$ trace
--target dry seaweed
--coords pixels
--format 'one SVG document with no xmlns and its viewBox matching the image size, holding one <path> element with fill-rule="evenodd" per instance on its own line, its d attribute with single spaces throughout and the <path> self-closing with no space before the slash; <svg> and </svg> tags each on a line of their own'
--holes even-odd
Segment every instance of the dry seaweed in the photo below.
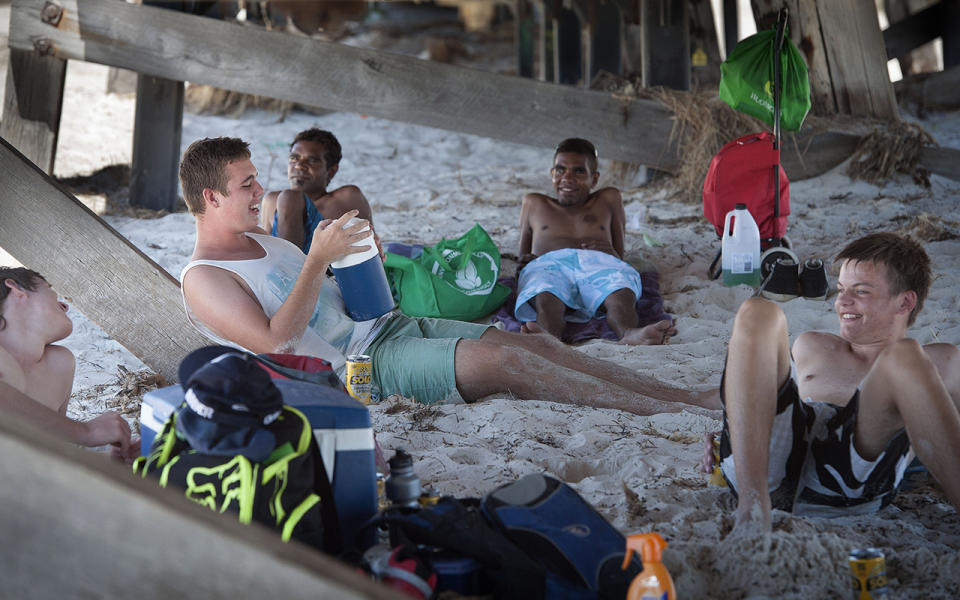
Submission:
<svg viewBox="0 0 960 600">
<path fill-rule="evenodd" d="M 911 176 L 916 184 L 930 188 L 929 173 L 919 165 L 923 146 L 935 145 L 935 140 L 918 124 L 899 121 L 879 126 L 861 140 L 850 161 L 847 172 L 852 179 L 859 179 L 875 184 L 882 184 L 891 179 L 897 174 L 905 174 Z"/>
</svg>

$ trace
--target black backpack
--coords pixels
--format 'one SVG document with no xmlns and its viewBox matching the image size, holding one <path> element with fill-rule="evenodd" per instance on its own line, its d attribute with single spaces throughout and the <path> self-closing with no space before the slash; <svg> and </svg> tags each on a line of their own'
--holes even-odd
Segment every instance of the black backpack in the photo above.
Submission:
<svg viewBox="0 0 960 600">
<path fill-rule="evenodd" d="M 276 443 L 271 455 L 263 462 L 254 462 L 242 455 L 224 456 L 199 453 L 176 433 L 176 421 L 179 410 L 174 412 L 154 439 L 148 456 L 136 459 L 133 466 L 134 473 L 143 477 L 154 476 L 162 487 L 182 488 L 186 498 L 216 512 L 236 512 L 241 523 L 256 521 L 279 530 L 284 541 L 294 539 L 333 554 L 341 552 L 342 539 L 331 487 L 308 419 L 297 409 L 284 405 L 280 416 L 264 427 L 274 435 Z"/>
</svg>

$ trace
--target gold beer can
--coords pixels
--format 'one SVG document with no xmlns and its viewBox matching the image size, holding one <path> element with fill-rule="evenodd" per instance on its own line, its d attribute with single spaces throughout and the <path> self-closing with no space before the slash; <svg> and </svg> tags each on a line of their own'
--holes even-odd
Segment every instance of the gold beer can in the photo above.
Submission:
<svg viewBox="0 0 960 600">
<path fill-rule="evenodd" d="M 356 354 L 347 356 L 346 365 L 346 376 L 348 393 L 363 404 L 369 404 L 371 400 L 372 384 L 372 361 L 370 356 L 364 355 Z"/>
<path fill-rule="evenodd" d="M 851 584 L 852 590 L 851 599 L 856 600 L 872 600 L 878 598 L 888 598 L 888 590 L 884 554 L 877 548 L 853 549 L 848 556 L 849 565 L 851 570 Z"/>
</svg>

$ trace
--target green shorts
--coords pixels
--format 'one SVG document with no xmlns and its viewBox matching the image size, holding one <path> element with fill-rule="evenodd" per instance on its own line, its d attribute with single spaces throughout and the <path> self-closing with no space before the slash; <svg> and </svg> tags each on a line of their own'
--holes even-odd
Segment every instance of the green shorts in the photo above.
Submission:
<svg viewBox="0 0 960 600">
<path fill-rule="evenodd" d="M 425 404 L 463 401 L 456 387 L 454 360 L 456 345 L 461 338 L 477 339 L 491 326 L 459 321 L 430 318 L 417 318 L 398 315 L 385 324 L 374 340 L 364 352 L 372 358 L 374 383 L 379 387 L 382 397 L 398 394 Z"/>
</svg>

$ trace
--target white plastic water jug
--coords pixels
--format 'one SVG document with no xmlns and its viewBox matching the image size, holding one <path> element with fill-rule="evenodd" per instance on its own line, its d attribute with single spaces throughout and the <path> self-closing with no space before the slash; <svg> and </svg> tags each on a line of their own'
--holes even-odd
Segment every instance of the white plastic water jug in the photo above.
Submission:
<svg viewBox="0 0 960 600">
<path fill-rule="evenodd" d="M 724 285 L 731 286 L 742 284 L 756 286 L 761 283 L 760 260 L 760 236 L 758 226 L 744 203 L 737 203 L 734 210 L 726 214 L 722 242 L 722 280 Z"/>
<path fill-rule="evenodd" d="M 394 308 L 394 300 L 372 231 L 362 240 L 352 245 L 357 246 L 370 245 L 369 249 L 360 253 L 348 254 L 330 264 L 342 295 L 348 315 L 355 321 L 364 321 L 381 316 Z M 357 220 L 354 216 L 343 228 L 351 226 Z M 360 231 L 370 231 L 368 227 Z"/>
</svg>

